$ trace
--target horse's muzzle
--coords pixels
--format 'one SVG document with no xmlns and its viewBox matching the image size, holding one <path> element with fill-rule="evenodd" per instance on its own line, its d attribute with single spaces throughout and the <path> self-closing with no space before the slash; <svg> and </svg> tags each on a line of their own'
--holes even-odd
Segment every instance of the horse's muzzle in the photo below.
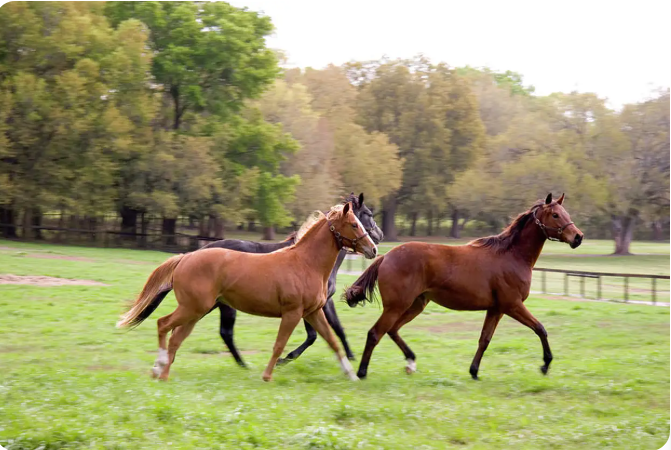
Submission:
<svg viewBox="0 0 671 450">
<path fill-rule="evenodd" d="M 574 249 L 580 246 L 582 242 L 584 236 L 581 234 L 576 234 L 573 241 L 570 245 L 571 248 Z"/>
</svg>

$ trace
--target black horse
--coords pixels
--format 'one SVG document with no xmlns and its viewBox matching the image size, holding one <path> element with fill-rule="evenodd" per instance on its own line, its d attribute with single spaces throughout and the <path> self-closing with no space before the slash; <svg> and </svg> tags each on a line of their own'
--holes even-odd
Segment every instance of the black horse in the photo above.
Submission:
<svg viewBox="0 0 671 450">
<path fill-rule="evenodd" d="M 345 337 L 344 329 L 337 316 L 333 300 L 336 289 L 336 279 L 337 273 L 348 252 L 343 248 L 339 254 L 329 278 L 328 285 L 327 301 L 323 309 L 328 322 L 341 341 L 347 356 L 351 361 L 354 357 Z M 278 243 L 261 243 L 249 241 L 228 239 L 213 242 L 201 248 L 222 248 L 251 253 L 269 253 L 294 244 L 295 240 L 295 233 L 292 233 L 286 240 Z M 223 303 L 217 303 L 220 313 L 220 335 L 237 363 L 242 367 L 246 366 L 234 344 L 233 331 L 237 310 Z M 344 200 L 351 203 L 355 214 L 371 237 L 377 245 L 383 238 L 383 232 L 377 225 L 369 208 L 365 206 L 363 192 L 357 197 L 352 193 Z M 309 347 L 316 341 L 317 333 L 307 321 L 303 321 L 308 335 L 305 341 L 296 349 L 291 352 L 284 358 L 279 359 L 277 364 L 283 364 L 295 360 Z M 164 296 L 170 291 L 165 291 Z"/>
</svg>

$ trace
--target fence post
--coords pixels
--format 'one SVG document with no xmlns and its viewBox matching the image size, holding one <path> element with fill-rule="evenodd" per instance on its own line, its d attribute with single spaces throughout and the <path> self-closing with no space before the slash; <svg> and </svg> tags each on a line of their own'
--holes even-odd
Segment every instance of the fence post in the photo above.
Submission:
<svg viewBox="0 0 671 450">
<path fill-rule="evenodd" d="M 542 291 L 545 295 L 546 293 L 546 273 L 544 270 L 542 273 Z"/>
<path fill-rule="evenodd" d="M 625 302 L 628 302 L 628 291 L 629 277 L 624 277 L 624 298 Z"/>
<path fill-rule="evenodd" d="M 652 301 L 654 305 L 656 302 L 656 278 L 652 278 Z"/>
<path fill-rule="evenodd" d="M 566 296 L 570 295 L 569 294 L 568 288 L 569 290 L 568 281 L 568 273 L 565 273 L 564 288 L 564 295 Z"/>
<path fill-rule="evenodd" d="M 583 275 L 581 278 L 581 297 L 584 298 L 585 298 L 585 278 Z"/>
<path fill-rule="evenodd" d="M 600 300 L 601 298 L 601 276 L 598 276 L 597 279 L 597 299 Z"/>
</svg>

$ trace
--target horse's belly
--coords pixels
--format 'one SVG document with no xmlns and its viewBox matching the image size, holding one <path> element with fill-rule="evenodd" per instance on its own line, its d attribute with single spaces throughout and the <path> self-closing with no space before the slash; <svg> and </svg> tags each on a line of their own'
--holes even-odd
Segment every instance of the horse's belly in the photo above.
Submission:
<svg viewBox="0 0 671 450">
<path fill-rule="evenodd" d="M 444 307 L 455 310 L 463 310 L 467 311 L 486 310 L 491 308 L 495 305 L 492 296 L 467 294 L 456 291 L 448 290 L 440 290 L 427 293 L 428 298 L 438 304 Z"/>
<path fill-rule="evenodd" d="M 257 299 L 241 298 L 235 295 L 229 295 L 231 294 L 220 297 L 219 301 L 228 305 L 239 311 L 253 315 L 269 317 L 281 317 L 281 312 L 280 303 L 277 301 L 265 301 L 261 299 Z"/>
</svg>

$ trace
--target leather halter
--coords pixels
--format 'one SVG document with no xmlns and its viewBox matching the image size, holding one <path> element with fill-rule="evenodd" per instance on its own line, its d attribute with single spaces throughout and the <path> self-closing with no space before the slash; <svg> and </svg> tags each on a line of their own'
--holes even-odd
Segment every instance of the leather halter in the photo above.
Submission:
<svg viewBox="0 0 671 450">
<path fill-rule="evenodd" d="M 553 241 L 561 242 L 560 238 L 563 232 L 566 228 L 575 222 L 570 222 L 560 227 L 555 228 L 553 227 L 548 227 L 539 220 L 536 216 L 536 211 L 539 209 L 535 209 L 533 213 L 533 217 L 536 223 L 541 229 L 548 240 Z M 555 231 L 558 237 L 550 237 L 547 232 L 547 230 Z"/>
<path fill-rule="evenodd" d="M 358 242 L 369 236 L 368 230 L 364 229 L 364 235 L 351 239 L 342 235 L 335 228 L 327 218 L 327 224 L 329 225 L 329 229 L 334 236 L 338 249 L 346 248 L 350 249 L 354 252 L 356 252 L 356 246 Z M 342 242 L 347 240 L 348 244 L 347 245 Z"/>
</svg>

